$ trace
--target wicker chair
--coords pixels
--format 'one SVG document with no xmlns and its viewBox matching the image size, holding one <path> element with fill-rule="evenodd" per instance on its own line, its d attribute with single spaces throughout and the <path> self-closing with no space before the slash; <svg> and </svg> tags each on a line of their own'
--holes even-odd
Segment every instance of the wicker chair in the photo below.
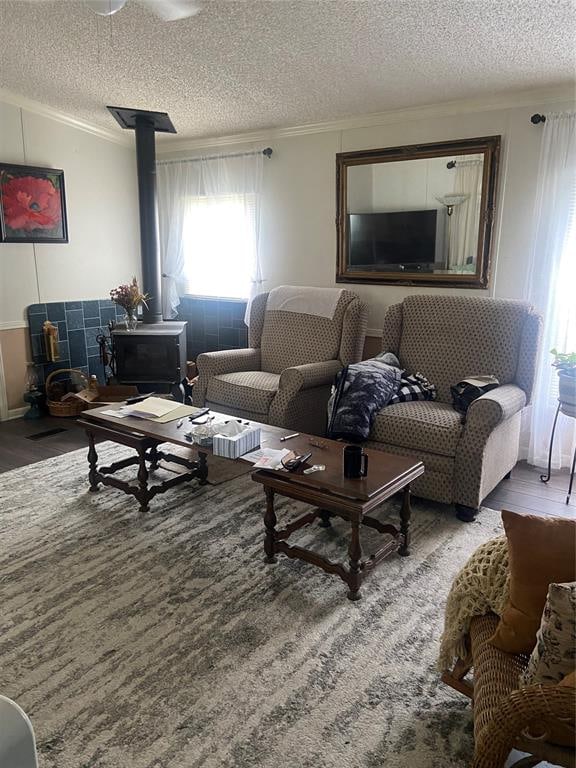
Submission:
<svg viewBox="0 0 576 768">
<path fill-rule="evenodd" d="M 492 614 L 472 619 L 469 636 L 472 662 L 469 666 L 459 661 L 451 672 L 444 673 L 442 677 L 444 682 L 473 700 L 475 752 L 472 768 L 503 768 L 511 750 L 516 749 L 529 755 L 514 763 L 514 768 L 532 768 L 543 761 L 569 768 L 576 766 L 576 762 L 573 749 L 556 745 L 545 738 L 552 728 L 573 739 L 575 734 L 576 690 L 570 687 L 535 684 L 518 690 L 518 677 L 528 663 L 528 656 L 507 654 L 497 649 L 489 643 L 498 623 L 498 617 Z M 473 685 L 465 676 L 473 666 Z"/>
</svg>

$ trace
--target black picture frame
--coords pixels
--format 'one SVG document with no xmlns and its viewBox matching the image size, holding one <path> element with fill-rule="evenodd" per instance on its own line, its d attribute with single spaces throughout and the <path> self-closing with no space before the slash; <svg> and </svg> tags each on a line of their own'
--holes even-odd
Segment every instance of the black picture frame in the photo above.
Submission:
<svg viewBox="0 0 576 768">
<path fill-rule="evenodd" d="M 0 243 L 68 243 L 68 231 L 65 195 L 64 171 L 60 169 L 4 163 L 0 163 Z"/>
</svg>

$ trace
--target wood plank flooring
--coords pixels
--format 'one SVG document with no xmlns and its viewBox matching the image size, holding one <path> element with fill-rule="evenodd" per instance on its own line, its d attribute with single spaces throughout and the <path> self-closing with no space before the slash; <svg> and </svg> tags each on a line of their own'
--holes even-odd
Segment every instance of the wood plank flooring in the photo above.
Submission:
<svg viewBox="0 0 576 768">
<path fill-rule="evenodd" d="M 87 446 L 86 437 L 73 418 L 57 418 L 48 416 L 37 420 L 19 419 L 0 423 L 0 473 Z M 565 503 L 569 479 L 568 470 L 553 472 L 551 480 L 546 485 L 538 478 L 543 471 L 520 461 L 514 469 L 510 479 L 502 481 L 485 500 L 485 505 L 495 509 L 506 509 L 524 513 L 576 517 L 576 487 L 569 505 Z M 63 430 L 51 435 L 41 436 L 51 430 Z M 29 439 L 36 435 L 41 435 L 39 439 Z"/>
</svg>

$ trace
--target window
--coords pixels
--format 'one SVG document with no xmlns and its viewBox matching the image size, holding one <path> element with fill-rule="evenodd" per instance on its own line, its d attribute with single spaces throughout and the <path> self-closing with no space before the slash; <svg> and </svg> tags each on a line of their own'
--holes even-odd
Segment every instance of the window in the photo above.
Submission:
<svg viewBox="0 0 576 768">
<path fill-rule="evenodd" d="M 190 197 L 185 214 L 183 232 L 184 270 L 184 283 L 187 293 L 200 296 L 245 299 L 249 297 L 256 259 L 256 195 L 252 194 L 226 195 Z"/>
</svg>

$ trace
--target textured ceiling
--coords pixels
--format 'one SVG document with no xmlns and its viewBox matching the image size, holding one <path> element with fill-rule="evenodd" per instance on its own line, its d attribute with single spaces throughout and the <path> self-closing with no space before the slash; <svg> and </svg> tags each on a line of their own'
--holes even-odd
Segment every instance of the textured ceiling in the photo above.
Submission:
<svg viewBox="0 0 576 768">
<path fill-rule="evenodd" d="M 203 10 L 192 18 L 175 22 L 162 22 L 133 0 L 112 18 L 97 17 L 81 0 L 0 0 L 0 86 L 100 126 L 115 128 L 115 123 L 104 107 L 109 104 L 169 112 L 181 137 L 217 136 L 270 127 L 282 127 L 413 106 L 489 95 L 518 89 L 567 84 L 573 80 L 576 66 L 576 3 L 572 0 L 246 0 L 205 0 Z"/>
</svg>

